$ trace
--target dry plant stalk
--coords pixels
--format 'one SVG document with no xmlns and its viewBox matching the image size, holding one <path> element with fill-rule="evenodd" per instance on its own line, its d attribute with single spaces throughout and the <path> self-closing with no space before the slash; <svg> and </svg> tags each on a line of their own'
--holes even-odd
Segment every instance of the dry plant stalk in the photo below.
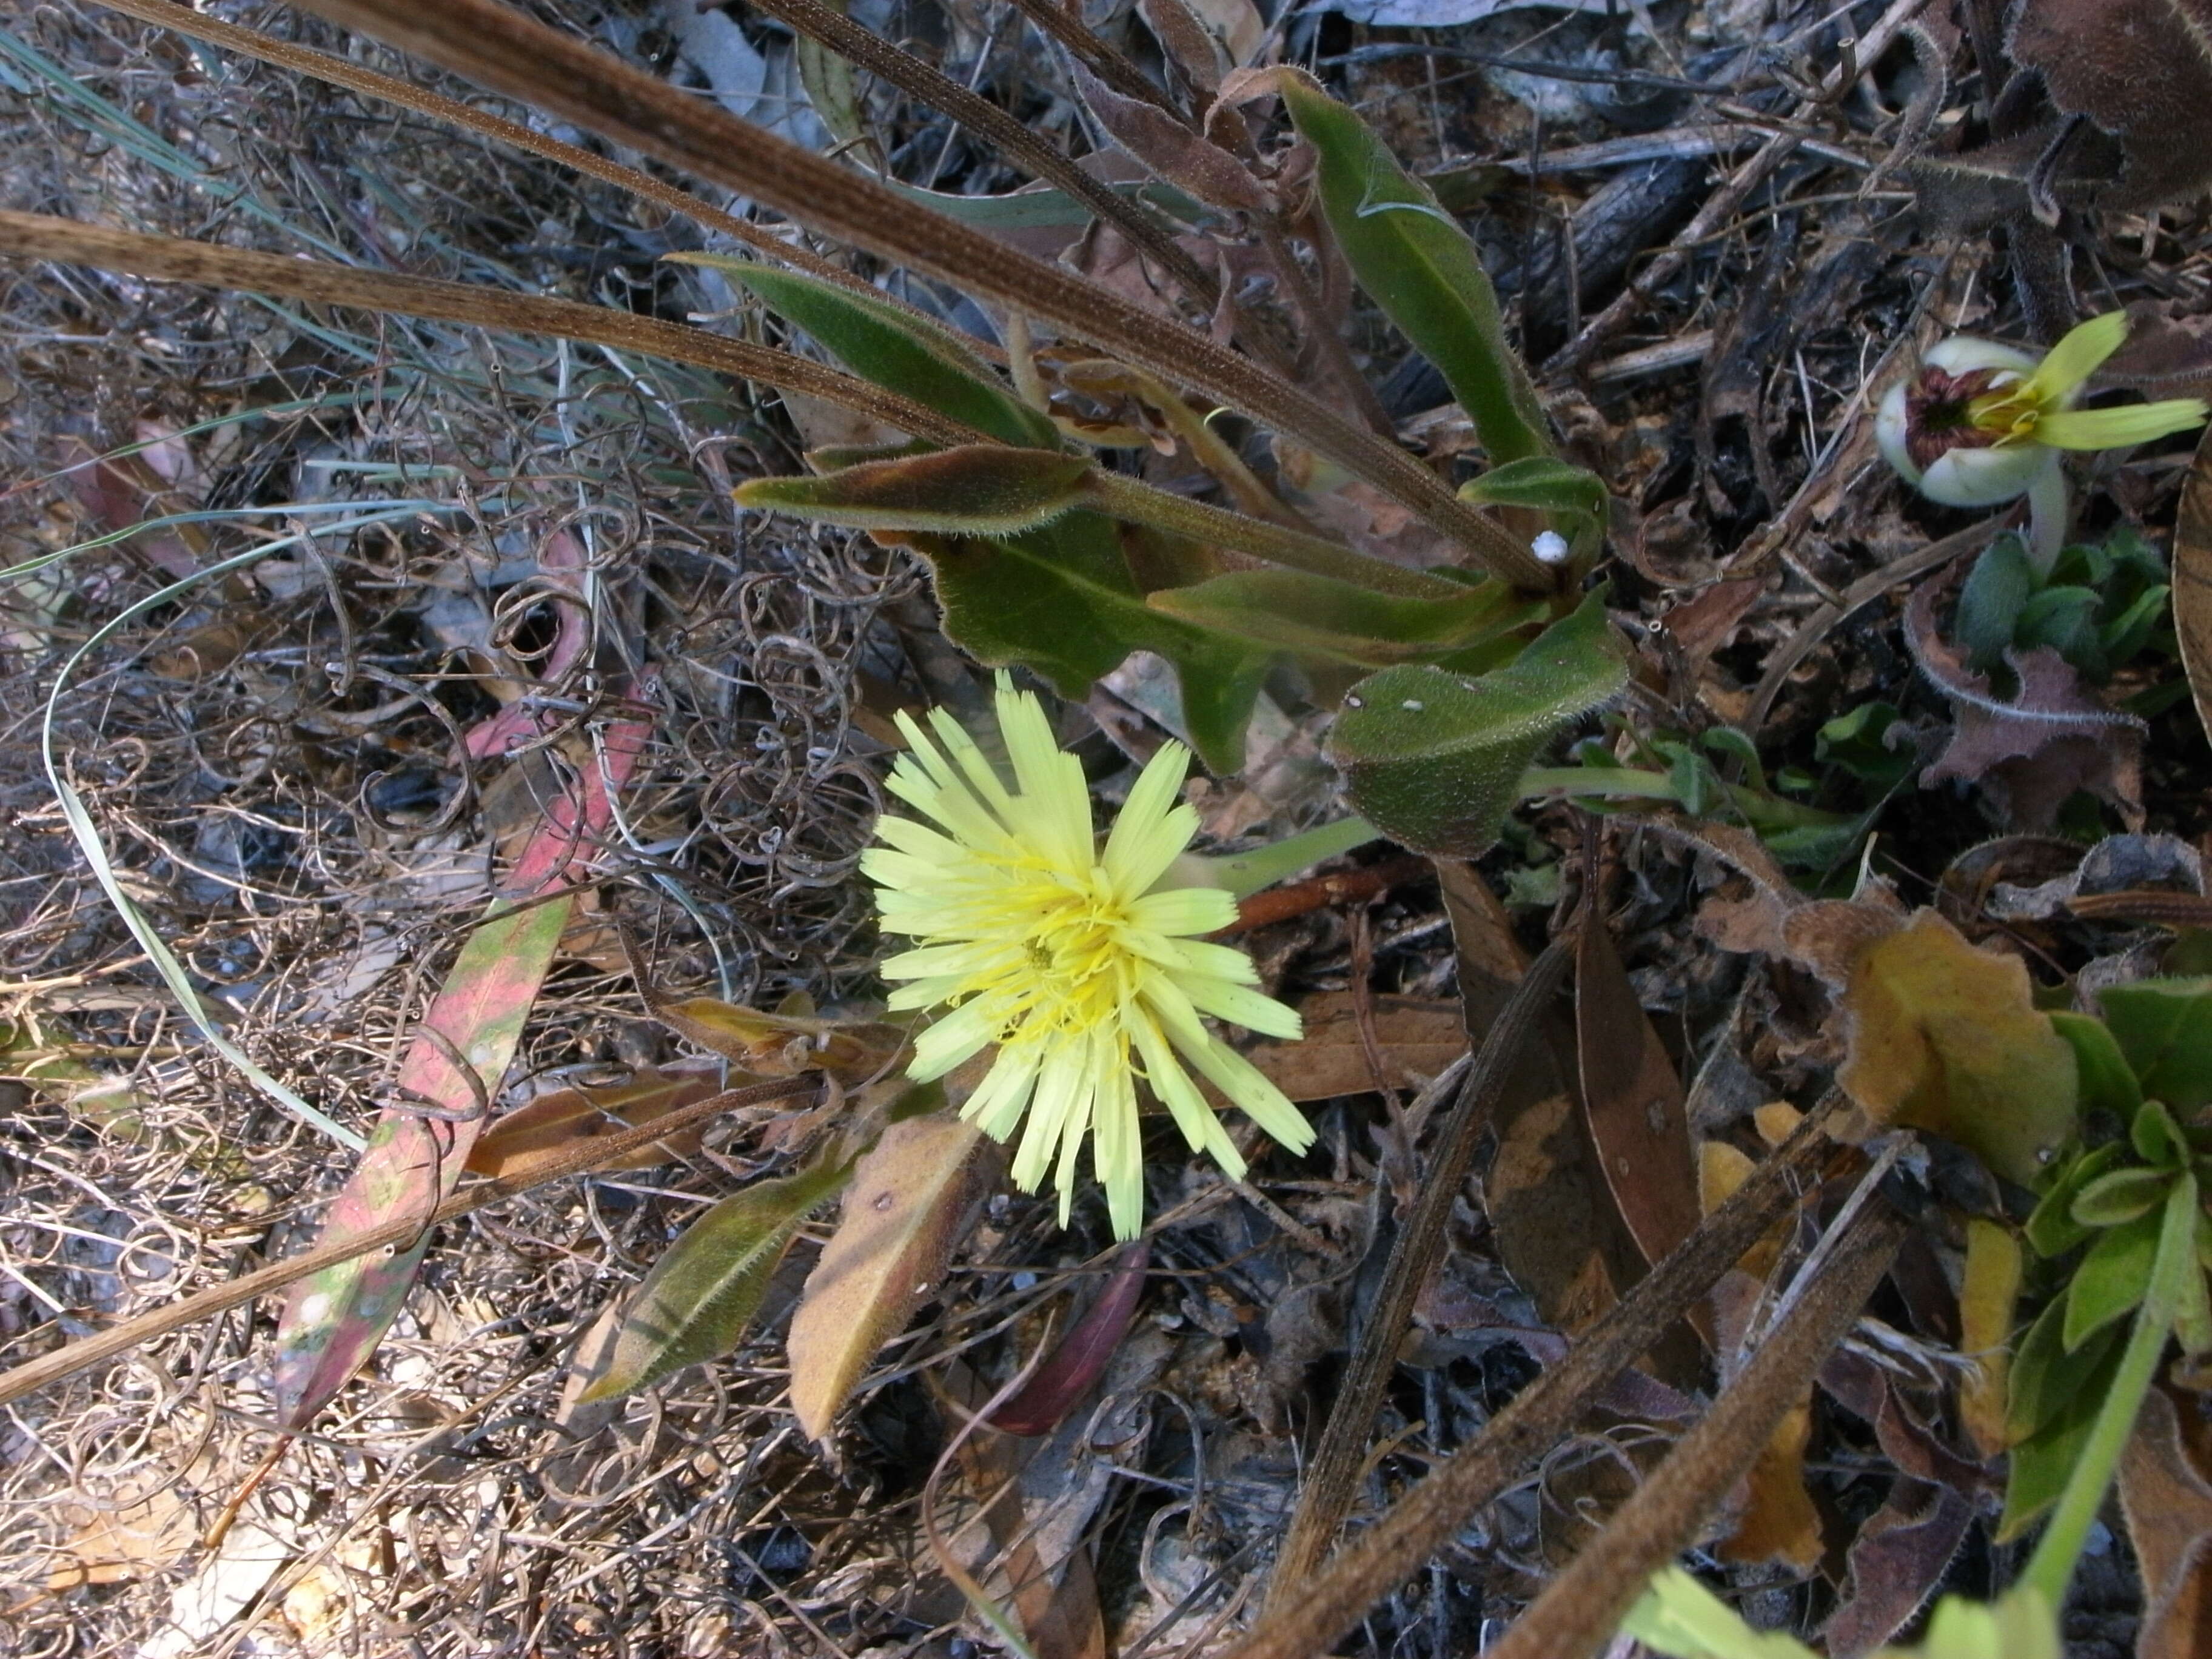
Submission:
<svg viewBox="0 0 2212 1659">
<path fill-rule="evenodd" d="M 1173 383 L 1194 388 L 1320 452 L 1368 481 L 1514 585 L 1533 592 L 1553 592 L 1561 576 L 1514 536 L 1464 501 L 1411 455 L 1200 331 L 1160 318 L 1096 283 L 1016 252 L 974 228 L 917 207 L 883 185 L 768 133 L 493 0 L 301 0 L 305 9 L 410 52 L 453 72 L 752 198 L 809 227 L 1052 325 Z"/>
<path fill-rule="evenodd" d="M 1332 1547 L 1357 1494 L 1370 1428 L 1395 1370 L 1416 1299 L 1435 1262 L 1455 1200 L 1465 1180 L 1479 1137 L 1507 1085 L 1521 1055 L 1574 959 L 1571 935 L 1553 939 L 1525 974 L 1491 1028 L 1437 1136 L 1436 1164 L 1423 1174 L 1419 1206 L 1394 1244 L 1383 1280 L 1304 1481 L 1299 1501 L 1272 1574 L 1270 1607 L 1289 1601 L 1292 1587 L 1308 1582 Z"/>
<path fill-rule="evenodd" d="M 409 1245 L 429 1228 L 566 1176 L 597 1170 L 685 1128 L 729 1111 L 786 1099 L 818 1087 L 810 1075 L 722 1091 L 629 1129 L 580 1141 L 562 1158 L 537 1165 L 522 1174 L 462 1188 L 424 1215 L 405 1218 L 340 1238 L 201 1291 L 0 1374 L 0 1404 L 6 1404 L 178 1328 L 226 1311 L 323 1269 L 370 1253 Z"/>
<path fill-rule="evenodd" d="M 978 435 L 915 400 L 794 355 L 616 309 L 463 283 L 374 271 L 95 226 L 49 216 L 0 211 L 0 252 L 31 258 L 86 264 L 145 276 L 250 290 L 305 301 L 583 341 L 690 365 L 806 393 L 921 436 L 953 444 L 974 441 Z"/>
<path fill-rule="evenodd" d="M 1729 1200 L 1576 1343 L 1559 1364 L 1547 1370 L 1486 1425 L 1475 1441 L 1443 1462 L 1376 1523 L 1285 1595 L 1223 1659 L 1305 1659 L 1328 1650 L 1455 1536 L 1475 1512 L 1541 1462 L 1579 1417 L 1595 1394 L 1649 1349 L 1729 1267 L 1798 1201 L 1797 1181 L 1827 1148 L 1825 1124 L 1840 1106 L 1842 1096 L 1832 1092 Z"/>
<path fill-rule="evenodd" d="M 1785 1413 L 1803 1396 L 1814 1374 L 1851 1328 L 1910 1229 L 1905 1217 L 1878 1198 L 1856 1218 L 1796 1302 L 1707 1413 L 1514 1625 L 1493 1652 L 1496 1659 L 1581 1659 L 1601 1650 L 1654 1572 L 1693 1543 L 1698 1528 L 1752 1467 Z"/>
</svg>

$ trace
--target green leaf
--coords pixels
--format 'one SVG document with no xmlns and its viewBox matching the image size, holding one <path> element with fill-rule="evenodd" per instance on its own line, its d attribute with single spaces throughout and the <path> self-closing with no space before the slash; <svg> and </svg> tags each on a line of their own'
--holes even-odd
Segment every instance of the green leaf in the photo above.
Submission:
<svg viewBox="0 0 2212 1659">
<path fill-rule="evenodd" d="M 2034 594 L 2021 609 L 2014 630 L 2014 643 L 2021 651 L 2048 645 L 2091 678 L 2102 678 L 2106 667 L 2102 640 L 2095 622 L 2103 601 L 2094 591 L 2081 587 L 2056 586 Z"/>
<path fill-rule="evenodd" d="M 2106 1022 L 2147 1096 L 2160 1099 L 2173 1111 L 2186 1117 L 2212 1101 L 2212 976 L 2182 979 L 2151 979 L 2108 988 L 2099 994 Z"/>
<path fill-rule="evenodd" d="M 1815 735 L 1815 756 L 1820 762 L 1841 767 L 1876 794 L 1885 795 L 1899 787 L 1919 763 L 1911 744 L 1894 749 L 1885 741 L 1885 735 L 1899 717 L 1899 710 L 1889 702 L 1877 701 L 1862 704 L 1825 723 Z"/>
<path fill-rule="evenodd" d="M 1553 515 L 1556 526 L 1579 550 L 1594 543 L 1607 521 L 1609 495 L 1602 481 L 1590 471 L 1547 455 L 1534 455 L 1498 465 L 1461 487 L 1459 495 L 1472 503 L 1541 510 Z"/>
<path fill-rule="evenodd" d="M 2142 1100 L 2142 1090 L 2116 1039 L 2102 1020 L 2069 1012 L 2054 1011 L 2049 1015 L 2056 1030 L 2075 1049 L 2079 1068 L 2083 1112 L 2106 1111 L 2124 1123 L 2131 1121 Z"/>
<path fill-rule="evenodd" d="M 816 477 L 755 478 L 734 491 L 738 504 L 755 510 L 781 512 L 815 521 L 862 528 L 994 536 L 1037 529 L 1079 507 L 1085 498 L 1080 484 L 1093 465 L 1088 459 L 1058 452 L 978 444 L 859 465 Z"/>
<path fill-rule="evenodd" d="M 2154 1100 L 2144 1103 L 2135 1114 L 2130 1127 L 2130 1140 L 2141 1158 L 2153 1165 L 2172 1173 L 2184 1168 L 2191 1152 L 2180 1129 L 2163 1103 Z"/>
<path fill-rule="evenodd" d="M 2078 1350 L 2068 1351 L 2063 1341 L 2065 1297 L 2053 1298 L 2018 1342 L 2011 1367 L 2006 1422 L 2008 1433 L 2018 1442 L 2042 1434 L 2081 1404 L 2082 1394 L 2100 1367 L 2114 1355 L 2119 1345 L 2119 1331 L 2108 1325 L 2088 1339 Z M 2094 1415 L 2094 1401 L 2090 1401 L 2085 1415 Z"/>
<path fill-rule="evenodd" d="M 2172 1179 L 2171 1171 L 2135 1166 L 2107 1173 L 2087 1184 L 2076 1194 L 2069 1212 L 2074 1221 L 2092 1230 L 2111 1227 L 2136 1219 L 2163 1202 Z"/>
<path fill-rule="evenodd" d="M 1012 446 L 1031 448 L 1058 448 L 1060 436 L 1048 416 L 1024 404 L 957 332 L 926 321 L 908 311 L 826 280 L 729 256 L 684 252 L 664 256 L 671 261 L 711 266 L 759 296 L 775 312 L 805 331 L 854 373 Z"/>
<path fill-rule="evenodd" d="M 754 1183 L 701 1214 L 658 1261 L 635 1291 L 605 1369 L 581 1392 L 583 1401 L 612 1399 L 651 1384 L 682 1368 L 716 1358 L 734 1348 L 760 1308 L 775 1268 L 805 1216 L 845 1185 L 854 1167 L 849 1161 L 827 1161 L 794 1176 Z"/>
<path fill-rule="evenodd" d="M 1682 1568 L 1670 1565 L 1657 1571 L 1623 1620 L 1620 1632 L 1668 1659 L 1813 1659 L 1812 1650 L 1784 1632 L 1756 1631 L 1715 1594 Z"/>
<path fill-rule="evenodd" d="M 2172 589 L 2161 583 L 2148 589 L 2110 621 L 2102 624 L 2100 630 L 2106 662 L 2111 668 L 2122 667 L 2148 644 L 2167 612 Z"/>
<path fill-rule="evenodd" d="M 1996 1534 L 1999 1542 L 2009 1541 L 2022 1534 L 2057 1502 L 2078 1462 L 2096 1424 L 2097 1407 L 2118 1367 L 2122 1349 L 2117 1340 L 2100 1349 L 2100 1364 L 2083 1381 L 2082 1390 L 2068 1401 L 2064 1413 L 2038 1434 L 2014 1444 L 2008 1452 L 2009 1468 L 2003 1508 Z"/>
<path fill-rule="evenodd" d="M 1472 422 L 1490 459 L 1498 465 L 1552 453 L 1540 406 L 1524 368 L 1505 340 L 1493 288 L 1470 240 L 1423 183 L 1406 173 L 1381 140 L 1350 107 L 1328 97 L 1305 76 L 1285 73 L 1278 82 L 1294 124 L 1317 155 L 1319 195 L 1324 215 L 1359 284 L 1443 376 Z"/>
<path fill-rule="evenodd" d="M 2095 1238 L 2075 1270 L 2064 1300 L 2063 1344 L 2069 1352 L 2077 1351 L 2091 1336 L 2127 1316 L 2142 1300 L 2148 1289 L 2158 1245 L 2163 1213 L 2150 1212 L 2108 1229 Z"/>
<path fill-rule="evenodd" d="M 2209 1291 L 2205 1274 L 2201 1267 L 2192 1263 L 2192 1270 L 2183 1281 L 2182 1294 L 2175 1321 L 2175 1334 L 2185 1352 L 2194 1359 L 2212 1352 L 2212 1291 Z"/>
<path fill-rule="evenodd" d="M 1153 650 L 1177 669 L 1186 726 L 1201 760 L 1218 774 L 1241 768 L 1244 731 L 1273 652 L 1233 636 L 1150 609 L 1130 574 L 1111 522 L 1088 510 L 1072 514 L 1045 529 L 1002 539 L 923 536 L 915 544 L 933 567 L 946 635 L 987 667 L 1025 666 L 1044 678 L 1064 696 L 1079 700 L 1136 649 Z"/>
<path fill-rule="evenodd" d="M 2050 1260 L 2065 1253 L 2085 1241 L 2092 1230 L 2072 1218 L 2071 1205 L 2081 1189 L 2117 1164 L 2124 1150 L 2118 1144 L 2109 1144 L 2079 1155 L 2051 1183 L 2022 1231 L 2039 1255 Z M 2053 1015 L 2054 1024 L 2063 1017 Z"/>
<path fill-rule="evenodd" d="M 1465 658 L 1474 647 L 1492 643 L 1498 662 L 1509 661 L 1520 649 L 1512 631 L 1541 617 L 1542 602 L 1523 600 L 1506 583 L 1487 580 L 1468 590 L 1464 598 L 1440 600 L 1400 598 L 1301 571 L 1238 571 L 1196 584 L 1152 592 L 1146 602 L 1156 611 L 1271 647 L 1370 668 L 1449 657 Z"/>
<path fill-rule="evenodd" d="M 1344 774 L 1354 808 L 1402 844 L 1429 853 L 1472 857 L 1490 846 L 1518 794 L 1519 778 L 1541 748 L 1571 723 L 1615 697 L 1626 682 L 1627 664 L 1611 636 L 1601 588 L 1502 669 L 1472 680 L 1430 666 L 1389 668 L 1361 683 L 1347 697 L 1328 742 L 1329 755 Z"/>
<path fill-rule="evenodd" d="M 2036 591 L 2037 579 L 2021 538 L 2011 533 L 1996 537 L 1976 561 L 1960 591 L 1954 627 L 1955 637 L 1966 649 L 1972 666 L 1985 671 L 2002 665 L 2004 652 L 2014 643 L 2016 627 L 2022 611 Z"/>
</svg>

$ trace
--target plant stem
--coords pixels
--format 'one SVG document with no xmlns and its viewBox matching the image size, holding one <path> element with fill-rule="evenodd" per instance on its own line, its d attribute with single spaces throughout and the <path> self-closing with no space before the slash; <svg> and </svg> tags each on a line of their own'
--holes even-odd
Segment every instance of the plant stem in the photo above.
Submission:
<svg viewBox="0 0 2212 1659">
<path fill-rule="evenodd" d="M 2198 1187 L 2193 1173 L 2183 1172 L 2170 1192 L 2146 1291 L 2119 1367 L 2052 1516 L 2019 1583 L 2039 1591 L 2054 1610 L 2060 1609 L 2091 1524 L 2103 1503 L 2163 1354 L 2181 1302 L 2187 1273 L 2198 1272 L 2195 1248 Z"/>
<path fill-rule="evenodd" d="M 1667 774 L 1638 769 L 1601 767 L 1535 768 L 1522 773 L 1518 790 L 1523 799 L 1541 796 L 1620 797 L 1680 800 L 1678 787 Z"/>
<path fill-rule="evenodd" d="M 1420 599 L 1464 599 L 1470 591 L 1465 585 L 1366 556 L 1313 534 L 1255 519 L 1160 490 L 1125 475 L 1095 469 L 1083 478 L 1084 491 L 1108 515 L 1253 555 L 1268 562 L 1394 596 Z"/>
<path fill-rule="evenodd" d="M 2069 489 L 2062 461 L 2056 456 L 2029 489 L 2030 523 L 2027 545 L 2029 563 L 2039 580 L 2047 580 L 2064 544 L 2070 509 Z"/>
<path fill-rule="evenodd" d="M 1197 861 L 1204 866 L 1206 883 L 1224 889 L 1239 900 L 1324 860 L 1382 837 L 1381 832 L 1363 818 L 1354 816 L 1306 830 L 1244 854 L 1224 857 L 1206 857 Z"/>
</svg>

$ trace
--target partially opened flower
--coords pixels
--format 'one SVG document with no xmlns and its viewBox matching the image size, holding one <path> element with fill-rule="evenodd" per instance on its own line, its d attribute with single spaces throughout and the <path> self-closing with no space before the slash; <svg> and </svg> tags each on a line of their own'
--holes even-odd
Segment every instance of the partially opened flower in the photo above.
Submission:
<svg viewBox="0 0 2212 1659">
<path fill-rule="evenodd" d="M 1102 849 L 1094 838 L 1089 791 L 1079 762 L 1058 749 L 1040 703 L 1000 677 L 995 707 L 1013 777 L 1011 785 L 948 713 L 933 711 L 929 731 L 900 715 L 912 751 L 896 763 L 887 787 L 930 823 L 885 815 L 861 868 L 875 883 L 881 927 L 919 944 L 883 964 L 884 977 L 902 981 L 890 1006 L 942 1011 L 917 1040 L 911 1077 L 933 1080 L 995 1044 L 997 1054 L 962 1114 L 1000 1141 L 1023 1129 L 1012 1170 L 1017 1183 L 1032 1192 L 1054 1169 L 1065 1223 L 1086 1134 L 1117 1235 L 1133 1237 L 1141 1224 L 1143 1190 L 1136 1084 L 1141 1079 L 1172 1115 L 1189 1143 L 1239 1176 L 1244 1162 L 1185 1067 L 1193 1068 L 1292 1152 L 1311 1145 L 1312 1127 L 1274 1085 L 1206 1027 L 1208 1015 L 1280 1038 L 1299 1035 L 1298 1015 L 1255 990 L 1256 974 L 1242 951 L 1200 939 L 1235 919 L 1235 901 L 1218 887 L 1161 885 L 1196 831 L 1196 813 L 1176 801 L 1190 757 L 1180 744 L 1166 744 L 1144 769 Z"/>
<path fill-rule="evenodd" d="M 2124 313 L 2110 313 L 2078 325 L 2043 357 L 1972 336 L 1952 337 L 1929 350 L 1917 374 L 1890 387 L 1878 411 L 1875 436 L 1882 453 L 1895 469 L 1931 500 L 1957 507 L 1990 507 L 2032 493 L 2039 562 L 2055 558 L 2063 528 L 2065 500 L 2059 452 L 2107 449 L 2143 442 L 2205 422 L 2209 406 L 2200 398 L 2179 398 L 2089 410 L 2075 408 L 2090 377 L 2124 340 L 2130 325 Z"/>
</svg>

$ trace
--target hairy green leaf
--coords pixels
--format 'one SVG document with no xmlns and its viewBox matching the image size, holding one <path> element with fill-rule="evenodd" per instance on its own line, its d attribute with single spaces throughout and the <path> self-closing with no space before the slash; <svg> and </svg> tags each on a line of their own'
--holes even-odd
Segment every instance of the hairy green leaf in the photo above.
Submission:
<svg viewBox="0 0 2212 1659">
<path fill-rule="evenodd" d="M 1387 595 L 1333 579 L 1291 571 L 1238 571 L 1196 584 L 1152 592 L 1146 602 L 1156 611 L 1260 643 L 1330 660 L 1374 668 L 1414 661 L 1438 662 L 1469 672 L 1510 659 L 1519 648 L 1510 632 L 1541 615 L 1541 602 L 1523 599 L 1506 584 L 1492 579 L 1472 586 L 1462 598 L 1431 601 Z M 1482 653 L 1493 657 L 1492 664 L 1470 665 Z"/>
<path fill-rule="evenodd" d="M 2024 1235 L 2039 1255 L 2047 1259 L 2059 1256 L 2085 1241 L 2092 1229 L 2074 1219 L 2071 1212 L 2072 1201 L 2085 1187 L 2113 1167 L 2124 1150 L 2117 1144 L 2108 1144 L 2079 1155 L 2060 1175 L 2049 1188 L 2024 1226 Z"/>
<path fill-rule="evenodd" d="M 2075 1272 L 2065 1297 L 2063 1344 L 2069 1352 L 2079 1349 L 2092 1335 L 2122 1319 L 2141 1302 L 2148 1287 L 2163 1219 L 2162 1210 L 2146 1213 L 2103 1231 L 2094 1239 Z"/>
<path fill-rule="evenodd" d="M 2079 1072 L 2081 1111 L 2107 1111 L 2124 1122 L 2130 1121 L 2142 1101 L 2141 1087 L 2118 1042 L 2104 1022 L 2092 1017 L 2056 1010 L 2049 1015 L 2055 1030 L 2075 1049 Z"/>
<path fill-rule="evenodd" d="M 2170 1171 L 2135 1166 L 2110 1172 L 2083 1187 L 2075 1195 L 2069 1212 L 2075 1222 L 2092 1229 L 2112 1227 L 2136 1219 L 2163 1202 L 2172 1179 Z"/>
<path fill-rule="evenodd" d="M 1060 452 L 975 445 L 857 465 L 820 476 L 754 479 L 734 491 L 738 504 L 757 510 L 782 512 L 816 521 L 862 528 L 994 536 L 1038 529 L 1073 509 L 1084 500 L 1079 485 L 1092 466 L 1087 459 Z"/>
<path fill-rule="evenodd" d="M 1594 550 L 1608 517 L 1608 492 L 1595 472 L 1547 455 L 1536 455 L 1498 465 L 1461 487 L 1461 498 L 1477 504 L 1535 509 L 1551 514 L 1554 527 L 1571 542 L 1577 554 Z"/>
<path fill-rule="evenodd" d="M 2095 1333 L 2078 1348 L 2069 1352 L 2063 1342 L 2064 1297 L 2051 1301 L 2017 1343 L 2012 1364 L 2006 1422 L 2008 1433 L 2018 1442 L 2042 1434 L 2069 1413 L 2101 1366 L 2116 1355 L 2120 1332 L 2110 1325 Z"/>
<path fill-rule="evenodd" d="M 2007 533 L 1996 538 L 1976 561 L 1960 590 L 1954 626 L 1954 638 L 1965 647 L 1972 666 L 1985 672 L 2002 665 L 2004 652 L 2014 644 L 2015 629 L 2022 611 L 2037 589 L 2037 576 L 2021 537 Z"/>
<path fill-rule="evenodd" d="M 1432 666 L 1395 666 L 1367 678 L 1348 695 L 1328 745 L 1356 809 L 1395 840 L 1423 852 L 1474 857 L 1491 845 L 1516 797 L 1520 778 L 1540 748 L 1574 721 L 1617 696 L 1626 681 L 1626 662 L 1612 638 L 1600 589 L 1502 669 L 1471 680 Z"/>
<path fill-rule="evenodd" d="M 611 1399 L 649 1385 L 684 1367 L 716 1358 L 735 1347 L 761 1306 L 775 1268 L 806 1215 L 848 1183 L 853 1167 L 847 1160 L 826 1160 L 809 1170 L 750 1185 L 701 1214 L 652 1268 L 634 1295 L 606 1368 L 580 1395 L 584 1401 Z"/>
<path fill-rule="evenodd" d="M 685 252 L 665 256 L 672 261 L 711 266 L 759 296 L 775 312 L 811 336 L 852 372 L 1010 445 L 1031 448 L 1057 448 L 1060 437 L 1048 416 L 1026 405 L 956 331 L 927 322 L 908 311 L 823 279 L 728 256 Z"/>
<path fill-rule="evenodd" d="M 1044 529 L 1002 538 L 923 536 L 915 544 L 933 567 L 946 635 L 986 667 L 1025 666 L 1048 680 L 1062 696 L 1079 700 L 1136 649 L 1153 651 L 1175 666 L 1181 684 L 1185 724 L 1200 757 L 1211 769 L 1225 774 L 1242 767 L 1244 730 L 1273 652 L 1253 643 L 1148 608 L 1128 569 L 1113 523 L 1088 510 L 1073 513 Z"/>
<path fill-rule="evenodd" d="M 2212 976 L 2145 980 L 2103 990 L 2100 994 L 2106 1021 L 2142 1085 L 2142 1094 L 2160 1100 L 2185 1117 L 2212 1101 Z"/>
<path fill-rule="evenodd" d="M 1472 242 L 1425 185 L 1404 170 L 1382 141 L 1350 107 L 1330 98 L 1304 76 L 1285 73 L 1277 81 L 1292 120 L 1317 155 L 1319 194 L 1324 215 L 1360 285 L 1443 377 L 1474 424 L 1492 462 L 1501 465 L 1552 453 L 1541 409 L 1525 369 L 1505 339 L 1493 288 Z"/>
</svg>

